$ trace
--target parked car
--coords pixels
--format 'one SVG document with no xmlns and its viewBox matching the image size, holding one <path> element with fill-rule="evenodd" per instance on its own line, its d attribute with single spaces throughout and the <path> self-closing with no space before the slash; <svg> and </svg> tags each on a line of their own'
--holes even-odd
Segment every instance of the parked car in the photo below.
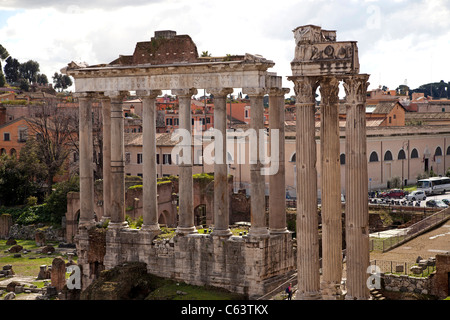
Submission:
<svg viewBox="0 0 450 320">
<path fill-rule="evenodd" d="M 426 195 L 424 191 L 422 190 L 415 190 L 417 191 L 413 191 L 409 194 L 406 197 L 407 200 L 413 200 L 411 201 L 420 200 L 424 200 L 426 199 Z"/>
<path fill-rule="evenodd" d="M 407 193 L 400 189 L 392 189 L 382 193 L 381 194 L 380 196 L 384 198 L 401 198 L 405 197 L 406 194 Z"/>
<path fill-rule="evenodd" d="M 448 199 L 441 199 L 443 203 L 444 202 L 447 206 L 450 206 L 450 200 Z"/>
<path fill-rule="evenodd" d="M 431 207 L 442 208 L 446 208 L 449 206 L 446 204 L 441 200 L 437 199 L 438 200 L 430 200 L 426 201 L 426 207 Z"/>
</svg>

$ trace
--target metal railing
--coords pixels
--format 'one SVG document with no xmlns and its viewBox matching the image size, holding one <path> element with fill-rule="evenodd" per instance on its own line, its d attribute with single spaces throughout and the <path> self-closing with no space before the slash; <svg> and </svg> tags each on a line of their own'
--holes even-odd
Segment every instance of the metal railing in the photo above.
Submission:
<svg viewBox="0 0 450 320">
<path fill-rule="evenodd" d="M 394 248 L 429 230 L 439 224 L 449 219 L 450 217 L 450 208 L 447 208 L 427 217 L 405 229 L 405 231 L 402 235 L 391 237 L 379 241 L 382 241 L 382 251 L 385 252 Z M 373 246 L 373 243 L 370 245 Z"/>
</svg>

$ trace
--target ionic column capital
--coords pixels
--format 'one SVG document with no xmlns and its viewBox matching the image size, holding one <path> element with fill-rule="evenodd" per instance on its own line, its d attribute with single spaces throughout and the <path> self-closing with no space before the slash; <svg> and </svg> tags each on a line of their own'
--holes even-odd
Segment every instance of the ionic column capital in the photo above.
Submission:
<svg viewBox="0 0 450 320">
<path fill-rule="evenodd" d="M 246 94 L 251 97 L 253 96 L 257 96 L 256 97 L 265 95 L 267 92 L 266 88 L 242 88 L 242 91 Z"/>
<path fill-rule="evenodd" d="M 346 103 L 354 105 L 359 104 L 364 104 L 366 100 L 367 90 L 370 83 L 368 81 L 370 75 L 364 74 L 359 74 L 347 77 L 343 79 L 344 81 L 343 85 L 346 95 Z"/>
<path fill-rule="evenodd" d="M 135 95 L 142 99 L 148 98 L 153 99 L 154 99 L 159 96 L 162 95 L 162 91 L 160 90 L 137 90 Z"/>
<path fill-rule="evenodd" d="M 283 96 L 289 93 L 290 91 L 290 89 L 288 88 L 269 88 L 268 90 L 268 94 L 271 96 Z"/>
<path fill-rule="evenodd" d="M 216 88 L 207 88 L 206 91 L 214 95 L 214 97 L 224 97 L 233 92 L 233 88 L 220 88 L 214 87 Z"/>
<path fill-rule="evenodd" d="M 189 98 L 193 95 L 197 94 L 197 89 L 193 88 L 188 88 L 190 89 L 174 89 L 172 90 L 172 94 L 174 94 L 179 97 L 189 97 Z"/>
<path fill-rule="evenodd" d="M 85 100 L 101 98 L 101 94 L 98 92 L 75 92 L 74 94 L 73 92 L 73 97 L 78 99 L 81 100 Z"/>
</svg>

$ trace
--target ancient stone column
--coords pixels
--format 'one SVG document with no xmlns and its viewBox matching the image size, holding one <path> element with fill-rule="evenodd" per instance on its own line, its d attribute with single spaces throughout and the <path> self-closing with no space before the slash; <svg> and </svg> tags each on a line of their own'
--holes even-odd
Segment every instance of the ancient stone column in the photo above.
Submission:
<svg viewBox="0 0 450 320">
<path fill-rule="evenodd" d="M 143 103 L 143 176 L 143 225 L 141 230 L 154 232 L 159 230 L 158 217 L 157 186 L 157 175 L 156 152 L 156 104 L 155 106 L 156 97 L 162 93 L 160 90 L 150 91 L 138 91 L 137 94 L 141 99 Z"/>
<path fill-rule="evenodd" d="M 179 98 L 179 128 L 186 132 L 190 139 L 182 142 L 183 146 L 189 148 L 184 148 L 183 152 L 188 150 L 189 154 L 187 157 L 183 153 L 183 159 L 188 159 L 188 161 L 182 161 L 179 165 L 179 222 L 176 232 L 180 235 L 184 235 L 197 232 L 194 225 L 193 198 L 193 187 L 192 166 L 193 162 L 192 155 L 192 138 L 191 97 L 198 91 L 195 89 L 179 89 L 171 91 Z"/>
<path fill-rule="evenodd" d="M 346 220 L 346 253 L 347 275 L 347 292 L 346 299 L 369 299 L 369 293 L 367 285 L 369 261 L 369 229 L 368 206 L 368 181 L 366 141 L 366 121 L 365 102 L 369 75 L 362 74 L 344 78 L 344 87 L 346 94 L 346 166 L 345 164 L 346 204 L 345 214 Z"/>
<path fill-rule="evenodd" d="M 276 173 L 272 174 L 269 174 L 269 230 L 271 234 L 276 234 L 288 232 L 286 224 L 286 209 L 285 166 L 285 128 L 284 124 L 285 120 L 284 99 L 284 95 L 289 92 L 289 89 L 284 89 L 274 88 L 269 91 L 269 123 L 270 147 L 272 143 L 277 143 L 279 151 L 276 155 L 270 154 L 271 158 L 271 162 L 277 162 L 277 164 L 273 164 L 277 169 Z M 278 130 L 278 140 L 273 141 L 272 136 L 272 130 Z"/>
<path fill-rule="evenodd" d="M 111 98 L 111 219 L 109 224 L 109 228 L 119 228 L 126 227 L 127 223 L 125 220 L 125 193 L 124 154 L 124 120 L 122 107 L 123 101 L 128 92 L 108 92 L 104 94 Z"/>
<path fill-rule="evenodd" d="M 297 252 L 298 288 L 296 298 L 300 300 L 316 299 L 320 299 L 319 249 L 318 230 L 317 188 L 316 152 L 315 129 L 315 91 L 317 87 L 317 79 L 313 77 L 290 77 L 294 82 L 294 88 L 296 95 L 297 122 L 296 145 L 297 189 Z"/>
<path fill-rule="evenodd" d="M 264 112 L 263 97 L 265 93 L 265 89 L 255 88 L 243 88 L 243 90 L 250 98 L 250 118 L 250 128 L 253 132 L 254 136 L 250 138 L 250 168 L 251 190 L 251 226 L 249 232 L 249 237 L 262 238 L 269 237 L 270 235 L 266 224 L 265 209 L 265 177 L 261 171 L 262 168 L 260 148 L 265 146 L 261 143 L 264 138 L 262 131 L 264 128 Z"/>
<path fill-rule="evenodd" d="M 111 103 L 109 98 L 104 96 L 101 98 L 102 108 L 102 119 L 103 125 L 102 136 L 103 142 L 102 146 L 103 162 L 103 210 L 102 221 L 111 220 Z"/>
<path fill-rule="evenodd" d="M 221 133 L 221 137 L 221 141 L 214 141 L 215 150 L 214 175 L 214 227 L 212 235 L 214 236 L 227 237 L 232 235 L 229 225 L 229 202 L 228 179 L 227 148 L 227 124 L 226 101 L 227 95 L 233 92 L 233 88 L 215 88 L 207 90 L 214 95 L 214 128 Z M 216 140 L 220 135 L 216 135 L 215 138 Z"/>
<path fill-rule="evenodd" d="M 94 216 L 94 189 L 93 166 L 93 148 L 92 125 L 92 100 L 94 97 L 94 93 L 79 93 L 75 95 L 78 97 L 79 105 L 79 152 L 80 158 L 79 165 L 80 187 L 80 212 L 79 227 L 88 227 L 95 223 Z"/>
<path fill-rule="evenodd" d="M 341 188 L 340 177 L 340 152 L 339 129 L 339 80 L 335 77 L 322 77 L 320 81 L 320 89 L 321 97 L 320 110 L 321 124 L 320 128 L 321 166 L 321 204 L 322 226 L 322 278 L 321 287 L 323 299 L 337 299 L 341 294 L 340 286 L 342 275 L 342 221 L 340 189 Z"/>
</svg>

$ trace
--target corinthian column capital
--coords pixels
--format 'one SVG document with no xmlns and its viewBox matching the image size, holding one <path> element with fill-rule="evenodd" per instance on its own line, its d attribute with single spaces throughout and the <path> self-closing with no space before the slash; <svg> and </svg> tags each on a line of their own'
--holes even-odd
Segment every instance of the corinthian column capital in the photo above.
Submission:
<svg viewBox="0 0 450 320">
<path fill-rule="evenodd" d="M 367 90 L 369 84 L 368 80 L 370 75 L 364 74 L 355 75 L 348 77 L 344 78 L 344 84 L 343 84 L 346 95 L 346 103 L 354 105 L 357 104 L 364 104 L 366 100 Z"/>
<path fill-rule="evenodd" d="M 337 104 L 339 100 L 339 80 L 335 77 L 322 77 L 320 81 L 320 89 L 322 104 L 327 105 Z"/>
<path fill-rule="evenodd" d="M 294 90 L 296 97 L 296 102 L 303 104 L 315 104 L 315 92 L 318 86 L 318 77 L 288 77 L 289 80 L 293 81 L 294 85 Z"/>
</svg>

